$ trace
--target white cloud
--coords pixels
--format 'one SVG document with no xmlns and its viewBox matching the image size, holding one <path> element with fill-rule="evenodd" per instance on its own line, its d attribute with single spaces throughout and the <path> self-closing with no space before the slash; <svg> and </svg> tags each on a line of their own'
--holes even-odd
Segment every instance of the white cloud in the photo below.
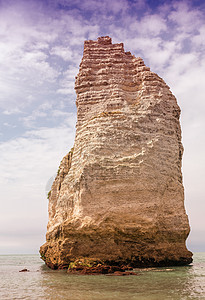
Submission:
<svg viewBox="0 0 205 300">
<path fill-rule="evenodd" d="M 0 150 L 2 161 L 1 163 L 0 180 L 3 185 L 14 181 L 18 185 L 18 180 L 22 180 L 23 186 L 26 184 L 33 183 L 37 185 L 42 183 L 42 176 L 52 174 L 57 166 L 59 159 L 61 160 L 62 156 L 66 154 L 73 145 L 75 129 L 75 114 L 68 114 L 66 118 L 70 120 L 70 126 L 63 126 L 52 128 L 39 128 L 35 130 L 27 131 L 23 136 L 0 144 Z"/>
<path fill-rule="evenodd" d="M 54 104 L 54 102 L 52 101 L 49 101 L 45 102 L 41 104 L 40 104 L 38 109 L 44 111 L 51 110 Z"/>
<path fill-rule="evenodd" d="M 20 118 L 20 121 L 22 121 L 24 126 L 30 128 L 28 127 L 33 127 L 35 126 L 35 122 L 37 119 L 38 118 L 42 118 L 47 116 L 47 113 L 38 111 L 34 111 L 32 114 L 24 117 Z"/>
<path fill-rule="evenodd" d="M 198 30 L 197 34 L 193 37 L 192 41 L 197 47 L 201 47 L 205 46 L 205 25 L 201 25 L 198 29 Z"/>
<path fill-rule="evenodd" d="M 157 15 L 153 14 L 155 15 L 147 15 L 140 19 L 142 20 L 138 21 L 137 20 L 130 25 L 130 29 L 133 30 L 134 30 L 139 34 L 144 37 L 148 35 L 155 36 L 159 35 L 159 34 L 167 29 L 166 21 L 161 16 Z"/>
<path fill-rule="evenodd" d="M 187 2 L 183 1 L 175 1 L 173 5 L 174 6 L 174 10 L 170 13 L 168 18 L 180 27 L 177 28 L 181 31 L 190 32 L 194 32 L 201 24 L 201 20 L 203 19 L 203 15 L 201 11 L 198 9 L 196 9 Z"/>
<path fill-rule="evenodd" d="M 1 196 L 1 211 L 0 226 L 3 230 L 0 230 L 0 236 L 3 253 L 7 252 L 13 253 L 23 251 L 30 253 L 37 252 L 40 246 L 45 241 L 45 234 L 47 219 L 47 200 L 45 191 L 47 182 L 52 175 L 56 174 L 59 164 L 62 158 L 70 149 L 73 145 L 74 139 L 74 124 L 75 124 L 73 115 L 67 116 L 70 122 L 70 126 L 53 128 L 40 128 L 37 130 L 27 131 L 25 135 L 19 138 L 0 144 L 1 167 L 0 172 Z M 30 238 L 34 240 L 28 245 Z"/>
<path fill-rule="evenodd" d="M 71 113 L 59 110 L 53 110 L 52 112 L 52 116 L 55 117 L 70 117 Z"/>
<path fill-rule="evenodd" d="M 2 5 L 0 13 L 0 33 L 1 37 L 0 46 L 0 61 L 1 65 L 0 78 L 0 106 L 5 110 L 10 110 L 15 106 L 18 110 L 21 107 L 29 107 L 34 102 L 42 102 L 47 101 L 46 97 L 50 98 L 56 96 L 60 99 L 61 95 L 65 96 L 69 94 L 73 94 L 73 84 L 62 83 L 64 78 L 65 70 L 71 65 L 75 68 L 79 65 L 82 53 L 83 45 L 83 41 L 87 38 L 97 38 L 99 30 L 99 25 L 83 20 L 82 16 L 77 13 L 74 15 L 69 11 L 65 12 L 51 11 L 52 6 L 45 9 L 44 5 L 39 5 L 33 1 L 20 1 Z M 61 66 L 54 56 L 62 58 Z"/>
<path fill-rule="evenodd" d="M 60 87 L 57 91 L 57 93 L 66 95 L 69 94 L 75 95 L 74 85 L 75 83 L 75 77 L 77 76 L 78 70 L 76 67 L 70 67 L 63 73 L 63 77 L 59 82 L 59 87 Z"/>
<path fill-rule="evenodd" d="M 3 125 L 7 127 L 17 128 L 16 127 L 16 125 L 13 125 L 7 122 L 4 122 Z"/>
<path fill-rule="evenodd" d="M 12 108 L 8 110 L 4 110 L 2 113 L 5 115 L 11 115 L 24 113 L 18 108 L 14 107 L 15 108 Z"/>
<path fill-rule="evenodd" d="M 55 4 L 59 3 L 65 7 L 69 8 L 73 7 L 73 4 L 78 10 L 87 11 L 91 11 L 98 12 L 98 14 L 108 14 L 106 13 L 111 12 L 114 14 L 118 14 L 118 13 L 127 11 L 129 5 L 128 1 L 124 0 L 113 0 L 111 1 L 107 0 L 99 1 L 93 0 L 85 1 L 77 0 L 73 3 L 71 3 L 70 0 L 60 0 L 55 2 L 57 3 Z M 137 1 L 141 3 L 143 1 Z"/>
<path fill-rule="evenodd" d="M 60 56 L 63 60 L 68 61 L 72 60 L 73 56 L 73 51 L 71 51 L 67 46 L 67 48 L 63 46 L 64 47 L 60 46 L 56 46 L 52 48 L 50 52 L 51 55 L 55 55 Z"/>
</svg>

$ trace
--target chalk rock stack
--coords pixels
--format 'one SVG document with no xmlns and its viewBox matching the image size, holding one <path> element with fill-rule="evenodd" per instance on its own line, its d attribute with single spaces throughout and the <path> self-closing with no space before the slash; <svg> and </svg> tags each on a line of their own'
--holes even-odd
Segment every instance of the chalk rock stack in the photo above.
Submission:
<svg viewBox="0 0 205 300">
<path fill-rule="evenodd" d="M 112 44 L 111 37 L 101 37 L 96 41 L 85 41 L 84 52 L 78 75 L 76 79 L 75 88 L 77 96 L 77 121 L 74 147 L 70 153 L 63 158 L 49 196 L 49 218 L 46 243 L 41 247 L 40 252 L 47 265 L 53 268 L 65 268 L 77 260 L 83 259 L 89 262 L 100 262 L 107 265 L 152 266 L 182 265 L 192 262 L 192 253 L 187 250 L 185 242 L 190 230 L 188 220 L 184 206 L 184 190 L 182 181 L 181 164 L 183 149 L 181 142 L 181 132 L 179 120 L 180 114 L 180 109 L 174 96 L 164 81 L 156 74 L 150 71 L 141 58 L 133 56 L 130 52 L 125 52 L 123 44 Z"/>
</svg>

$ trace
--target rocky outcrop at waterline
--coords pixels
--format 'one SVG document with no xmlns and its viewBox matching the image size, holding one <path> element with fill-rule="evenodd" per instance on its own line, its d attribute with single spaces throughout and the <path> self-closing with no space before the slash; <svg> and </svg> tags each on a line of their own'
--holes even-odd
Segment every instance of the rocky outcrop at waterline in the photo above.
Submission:
<svg viewBox="0 0 205 300">
<path fill-rule="evenodd" d="M 92 268 L 98 261 L 102 265 L 109 266 L 132 267 L 182 265 L 189 264 L 192 260 L 192 253 L 187 250 L 185 242 L 190 230 L 188 220 L 184 206 L 184 190 L 182 181 L 181 164 L 183 149 L 181 142 L 181 132 L 179 120 L 180 114 L 180 109 L 174 96 L 164 81 L 156 74 L 150 71 L 141 58 L 133 56 L 130 52 L 125 52 L 123 44 L 112 44 L 110 37 L 101 37 L 96 41 L 85 41 L 84 52 L 78 75 L 76 79 L 75 88 L 77 96 L 77 121 L 74 147 L 70 153 L 63 158 L 49 196 L 49 220 L 47 229 L 46 242 L 40 249 L 40 253 L 46 264 L 52 268 L 67 268 L 77 261 L 84 259 Z"/>
</svg>

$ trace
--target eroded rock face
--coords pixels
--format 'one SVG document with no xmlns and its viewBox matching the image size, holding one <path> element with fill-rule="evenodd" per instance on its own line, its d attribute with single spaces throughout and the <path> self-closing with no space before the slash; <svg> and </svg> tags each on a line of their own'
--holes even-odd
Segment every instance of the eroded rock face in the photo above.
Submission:
<svg viewBox="0 0 205 300">
<path fill-rule="evenodd" d="M 83 58 L 80 67 L 79 73 L 76 79 L 75 89 L 77 94 L 77 115 L 76 136 L 73 151 L 63 158 L 58 174 L 53 184 L 49 199 L 49 219 L 47 231 L 47 242 L 41 247 L 40 252 L 47 265 L 53 268 L 63 268 L 81 258 L 108 264 L 137 266 L 180 265 L 187 264 L 192 261 L 192 253 L 187 250 L 185 242 L 190 230 L 188 220 L 184 206 L 184 191 L 182 182 L 181 163 L 183 148 L 181 142 L 181 132 L 179 120 L 180 110 L 175 98 L 166 84 L 158 75 L 150 71 L 141 58 L 137 58 L 124 50 L 123 44 L 112 44 L 110 37 L 102 37 L 95 41 L 85 41 Z"/>
</svg>

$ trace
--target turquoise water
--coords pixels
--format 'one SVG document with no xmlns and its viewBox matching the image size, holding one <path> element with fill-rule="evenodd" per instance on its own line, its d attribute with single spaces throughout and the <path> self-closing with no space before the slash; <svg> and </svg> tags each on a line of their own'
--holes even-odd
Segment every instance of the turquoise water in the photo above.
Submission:
<svg viewBox="0 0 205 300">
<path fill-rule="evenodd" d="M 140 276 L 129 276 L 123 277 L 100 275 L 71 275 L 66 273 L 66 271 L 53 271 L 47 268 L 41 260 L 38 255 L 0 255 L 0 300 L 27 299 L 60 299 L 83 300 L 95 300 L 99 299 L 106 300 L 120 300 L 118 299 L 135 300 L 155 300 L 176 299 L 180 300 L 191 299 L 205 299 L 205 253 L 196 253 L 194 256 L 194 261 L 192 265 L 183 267 L 161 268 L 156 269 L 136 270 Z M 26 267 L 30 272 L 20 272 L 18 271 Z"/>
</svg>

